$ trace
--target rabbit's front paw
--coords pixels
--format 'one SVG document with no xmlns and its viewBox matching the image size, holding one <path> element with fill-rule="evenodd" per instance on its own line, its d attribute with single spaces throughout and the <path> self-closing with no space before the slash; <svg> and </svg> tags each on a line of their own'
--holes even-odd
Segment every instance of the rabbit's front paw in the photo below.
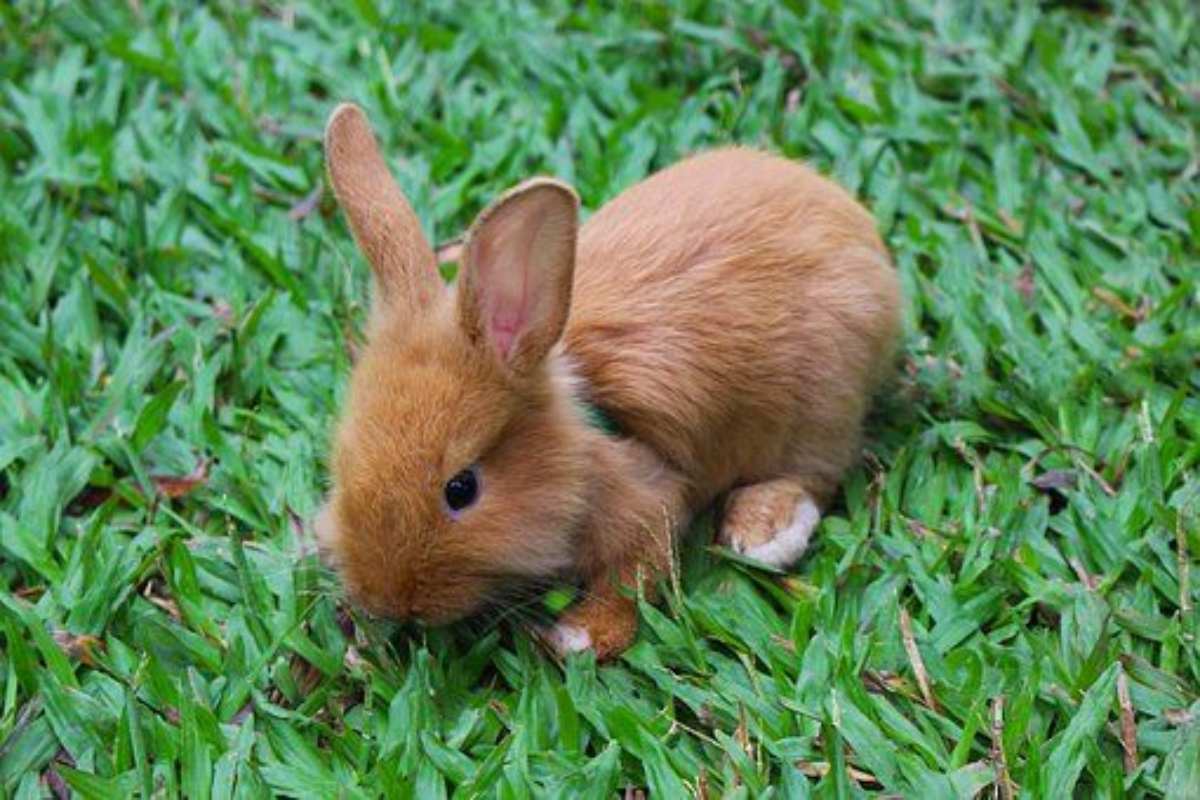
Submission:
<svg viewBox="0 0 1200 800">
<path fill-rule="evenodd" d="M 580 652 L 591 648 L 591 638 L 589 632 L 584 628 L 578 626 L 560 622 L 542 631 L 541 635 L 550 646 L 558 655 L 563 656 L 573 652 Z"/>
<path fill-rule="evenodd" d="M 558 656 L 565 657 L 569 654 L 590 649 L 595 652 L 597 660 L 605 660 L 617 656 L 632 643 L 636 635 L 637 626 L 636 605 L 625 597 L 600 599 L 593 597 L 584 599 L 577 605 L 567 610 L 556 624 L 540 633 L 542 638 Z"/>
</svg>

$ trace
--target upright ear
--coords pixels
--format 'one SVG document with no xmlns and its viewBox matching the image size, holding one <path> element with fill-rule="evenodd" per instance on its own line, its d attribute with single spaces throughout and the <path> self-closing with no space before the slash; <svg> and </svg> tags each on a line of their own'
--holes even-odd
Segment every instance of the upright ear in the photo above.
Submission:
<svg viewBox="0 0 1200 800">
<path fill-rule="evenodd" d="M 539 178 L 522 184 L 509 191 L 479 216 L 467 234 L 458 296 L 460 324 L 471 339 L 490 347 L 499 361 L 513 374 L 525 374 L 542 362 L 563 331 L 569 311 L 575 261 L 579 201 L 570 187 L 553 179 Z"/>
<path fill-rule="evenodd" d="M 346 215 L 359 247 L 371 265 L 384 300 L 391 305 L 401 306 L 410 311 L 427 306 L 442 288 L 433 252 L 421 232 L 419 221 L 389 171 L 364 113 L 355 104 L 343 103 L 333 111 L 327 124 L 324 144 L 329 175 L 336 197 Z"/>
</svg>

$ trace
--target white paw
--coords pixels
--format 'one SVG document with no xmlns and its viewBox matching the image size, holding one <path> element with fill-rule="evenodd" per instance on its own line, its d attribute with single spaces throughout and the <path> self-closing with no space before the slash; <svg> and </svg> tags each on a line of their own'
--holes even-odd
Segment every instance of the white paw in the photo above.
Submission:
<svg viewBox="0 0 1200 800">
<path fill-rule="evenodd" d="M 564 656 L 570 653 L 583 651 L 591 648 L 592 644 L 589 633 L 586 629 L 577 626 L 559 623 L 543 631 L 543 637 L 557 653 Z"/>
<path fill-rule="evenodd" d="M 787 567 L 795 563 L 806 551 L 812 535 L 820 520 L 820 511 L 812 500 L 806 498 L 797 504 L 791 522 L 788 526 L 777 531 L 770 541 L 746 549 L 743 554 L 748 557 L 775 567 Z"/>
</svg>

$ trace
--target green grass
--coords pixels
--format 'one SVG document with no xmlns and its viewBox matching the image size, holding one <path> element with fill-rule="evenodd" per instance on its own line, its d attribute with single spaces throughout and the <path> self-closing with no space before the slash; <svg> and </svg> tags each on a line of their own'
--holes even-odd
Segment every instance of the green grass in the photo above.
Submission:
<svg viewBox="0 0 1200 800">
<path fill-rule="evenodd" d="M 502 13 L 467 3 L 389 10 L 371 0 L 326 4 L 17 1 L 0 5 L 0 678 L 0 794 L 25 798 L 72 791 L 81 796 L 612 796 L 633 785 L 655 796 L 934 797 L 1200 797 L 1200 246 L 1200 15 L 1188 0 L 1075 4 L 830 1 L 810 4 L 680 2 L 627 4 L 506 2 Z M 684 552 L 681 583 L 661 608 L 644 607 L 639 642 L 615 664 L 598 666 L 586 655 L 555 664 L 515 625 L 395 633 L 348 621 L 308 551 L 304 525 L 325 487 L 325 443 L 367 304 L 367 271 L 324 185 L 319 136 L 328 111 L 342 98 L 365 105 L 432 240 L 449 240 L 502 188 L 541 171 L 573 181 L 589 210 L 653 169 L 707 144 L 735 141 L 767 146 L 817 164 L 871 203 L 908 291 L 904 368 L 873 422 L 870 450 L 795 576 L 768 575 L 699 545 Z"/>
</svg>

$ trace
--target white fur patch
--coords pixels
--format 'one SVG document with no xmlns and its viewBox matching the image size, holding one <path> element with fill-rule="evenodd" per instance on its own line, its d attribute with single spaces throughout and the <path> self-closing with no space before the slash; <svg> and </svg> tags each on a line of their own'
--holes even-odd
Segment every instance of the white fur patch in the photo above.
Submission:
<svg viewBox="0 0 1200 800">
<path fill-rule="evenodd" d="M 592 645 L 589 633 L 581 627 L 560 623 L 544 632 L 544 636 L 549 644 L 561 655 L 588 650 Z"/>
<path fill-rule="evenodd" d="M 743 555 L 775 567 L 787 567 L 795 563 L 806 551 L 812 535 L 820 520 L 820 511 L 811 499 L 806 498 L 797 504 L 790 524 L 775 533 L 770 541 L 747 549 Z"/>
<path fill-rule="evenodd" d="M 587 383 L 581 375 L 577 364 L 572 356 L 565 351 L 565 347 L 560 340 L 552 349 L 547 361 L 551 381 L 558 387 L 562 389 L 562 394 L 574 397 L 584 397 L 587 393 L 588 388 Z"/>
</svg>

